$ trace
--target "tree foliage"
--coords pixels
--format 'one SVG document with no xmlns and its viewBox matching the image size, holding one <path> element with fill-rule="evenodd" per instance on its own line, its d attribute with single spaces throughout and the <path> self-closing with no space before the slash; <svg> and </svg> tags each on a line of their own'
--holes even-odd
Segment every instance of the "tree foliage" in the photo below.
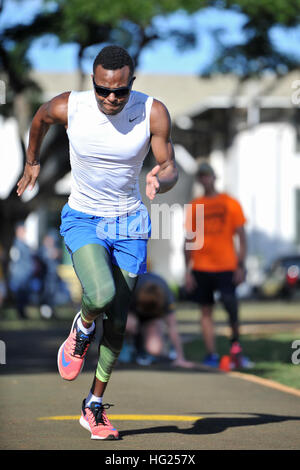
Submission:
<svg viewBox="0 0 300 470">
<path fill-rule="evenodd" d="M 219 39 L 220 31 L 216 31 L 216 42 L 218 46 L 219 53 L 216 60 L 211 66 L 208 71 L 210 73 L 219 72 L 224 73 L 233 72 L 238 74 L 244 79 L 254 75 L 259 75 L 267 70 L 271 70 L 279 75 L 284 74 L 299 67 L 299 60 L 291 54 L 283 54 L 273 42 L 271 33 L 276 26 L 281 26 L 286 29 L 298 26 L 300 23 L 300 0 L 225 0 L 220 3 L 218 8 L 231 9 L 245 15 L 245 22 L 243 28 L 245 39 L 242 43 L 228 47 L 223 46 Z"/>
<path fill-rule="evenodd" d="M 30 78 L 31 65 L 28 59 L 29 48 L 35 39 L 49 35 L 55 36 L 60 44 L 76 43 L 78 47 L 77 59 L 78 69 L 83 75 L 83 58 L 94 55 L 93 46 L 97 47 L 109 43 L 118 43 L 127 48 L 138 65 L 141 50 L 157 39 L 175 38 L 181 50 L 195 46 L 197 30 L 170 29 L 164 30 L 158 29 L 154 20 L 159 15 L 166 15 L 179 10 L 192 14 L 206 7 L 215 7 L 221 11 L 232 10 L 244 15 L 245 20 L 243 30 L 245 39 L 237 44 L 226 46 L 222 40 L 223 28 L 210 31 L 216 43 L 216 53 L 204 74 L 223 73 L 236 73 L 245 78 L 270 70 L 280 74 L 297 68 L 299 64 L 295 57 L 281 52 L 273 42 L 271 33 L 275 26 L 280 25 L 288 29 L 299 24 L 300 16 L 300 0 L 153 0 L 44 0 L 42 9 L 29 24 L 17 24 L 0 32 L 0 69 L 7 74 L 12 93 L 18 93 L 37 88 Z"/>
<path fill-rule="evenodd" d="M 83 58 L 90 53 L 92 46 L 98 47 L 107 43 L 118 43 L 127 48 L 138 65 L 141 51 L 152 42 L 158 39 L 175 38 L 181 51 L 196 44 L 196 31 L 170 28 L 166 31 L 157 28 L 155 18 L 159 15 L 166 15 L 181 10 L 191 14 L 207 7 L 216 7 L 221 11 L 232 10 L 244 14 L 245 21 L 243 26 L 244 40 L 235 45 L 225 46 L 222 40 L 222 28 L 210 31 L 215 39 L 217 52 L 206 72 L 237 73 L 244 78 L 270 70 L 281 74 L 300 66 L 294 57 L 281 53 L 273 42 L 271 33 L 276 26 L 280 25 L 288 29 L 300 25 L 300 0 L 116 0 L 44 0 L 42 10 L 27 24 L 17 24 L 12 27 L 3 28 L 0 32 L 0 75 L 5 74 L 9 83 L 7 101 L 13 103 L 15 96 L 24 94 L 38 89 L 30 77 L 31 65 L 27 55 L 31 45 L 36 39 L 49 35 L 55 36 L 60 44 L 73 43 L 78 44 L 78 69 L 82 71 Z M 4 221 L 3 226 L 10 227 L 24 211 L 27 205 L 18 200 L 14 189 L 7 201 L 0 206 L 0 212 Z M 62 177 L 67 170 L 67 165 L 55 150 L 56 161 L 62 165 L 55 175 Z M 0 15 L 2 10 L 6 0 L 0 0 Z M 1 114 L 7 110 L 7 106 L 0 106 Z M 58 148 L 63 149 L 61 142 Z M 29 121 L 33 113 L 29 113 Z M 49 174 L 45 180 L 49 182 Z M 49 184 L 54 184 L 52 179 Z"/>
<path fill-rule="evenodd" d="M 18 92 L 33 85 L 28 76 L 30 65 L 26 57 L 29 47 L 35 39 L 50 34 L 55 36 L 60 43 L 78 43 L 78 68 L 82 70 L 82 61 L 91 46 L 96 46 L 107 43 L 119 43 L 128 49 L 137 63 L 142 49 L 156 39 L 175 37 L 181 48 L 195 45 L 195 31 L 170 30 L 166 31 L 158 30 L 153 19 L 159 15 L 166 15 L 179 10 L 183 10 L 191 14 L 211 5 L 222 10 L 233 10 L 245 15 L 245 23 L 243 29 L 246 39 L 241 43 L 226 48 L 220 39 L 222 30 L 218 29 L 212 32 L 215 39 L 218 53 L 215 59 L 208 68 L 207 73 L 222 72 L 236 72 L 243 76 L 258 74 L 269 68 L 277 72 L 290 70 L 299 66 L 296 59 L 278 51 L 271 38 L 271 30 L 278 24 L 290 29 L 300 23 L 300 0 L 174 0 L 44 0 L 42 11 L 28 24 L 20 24 L 6 29 L 0 33 L 0 65 L 8 72 L 13 89 Z M 21 67 L 24 73 L 19 73 Z"/>
</svg>

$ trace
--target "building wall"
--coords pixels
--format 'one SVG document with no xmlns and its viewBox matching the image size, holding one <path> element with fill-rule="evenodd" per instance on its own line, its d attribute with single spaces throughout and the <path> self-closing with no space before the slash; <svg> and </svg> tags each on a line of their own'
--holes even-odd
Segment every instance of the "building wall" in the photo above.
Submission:
<svg viewBox="0 0 300 470">
<path fill-rule="evenodd" d="M 247 227 L 249 242 L 249 254 L 258 256 L 264 264 L 279 256 L 296 250 L 296 190 L 300 188 L 300 155 L 296 153 L 296 135 L 295 128 L 287 123 L 268 123 L 258 125 L 251 129 L 240 132 L 235 138 L 232 146 L 227 153 L 227 159 L 225 183 L 225 189 L 241 201 L 248 220 Z"/>
<path fill-rule="evenodd" d="M 169 283 L 180 284 L 183 282 L 185 271 L 184 250 L 184 205 L 188 203 L 193 196 L 193 189 L 194 175 L 186 173 L 178 164 L 179 176 L 178 182 L 173 189 L 164 194 L 158 195 L 151 203 L 145 194 L 145 184 L 146 174 L 149 169 L 143 168 L 140 178 L 140 190 L 142 199 L 148 209 L 152 222 L 152 235 L 148 245 L 148 261 L 149 269 L 164 277 Z"/>
</svg>

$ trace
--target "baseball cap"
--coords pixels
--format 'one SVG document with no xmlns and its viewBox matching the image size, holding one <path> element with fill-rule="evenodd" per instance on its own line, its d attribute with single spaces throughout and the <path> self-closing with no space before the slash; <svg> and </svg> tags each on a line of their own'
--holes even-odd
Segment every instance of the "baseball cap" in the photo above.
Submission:
<svg viewBox="0 0 300 470">
<path fill-rule="evenodd" d="M 206 175 L 210 175 L 215 176 L 215 174 L 214 170 L 210 164 L 206 162 L 203 162 L 199 167 L 197 172 L 197 176 Z"/>
</svg>

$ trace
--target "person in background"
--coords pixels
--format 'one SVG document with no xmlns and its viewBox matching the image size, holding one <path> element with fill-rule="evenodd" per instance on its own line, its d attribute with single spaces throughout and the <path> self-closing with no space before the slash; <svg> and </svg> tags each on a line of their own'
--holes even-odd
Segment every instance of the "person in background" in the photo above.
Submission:
<svg viewBox="0 0 300 470">
<path fill-rule="evenodd" d="M 3 247 L 0 243 L 0 306 L 1 308 L 6 298 L 7 293 L 7 289 L 5 277 L 4 272 L 5 252 Z"/>
<path fill-rule="evenodd" d="M 149 271 L 148 273 L 140 275 L 137 283 L 129 310 L 126 328 L 126 340 L 119 358 L 119 362 L 130 362 L 134 360 L 140 365 L 149 365 L 160 360 L 172 360 L 172 366 L 188 368 L 196 367 L 194 363 L 185 360 L 182 343 L 178 330 L 175 309 L 175 301 L 174 296 L 166 281 L 160 276 Z M 165 330 L 167 331 L 171 347 L 170 351 L 167 351 L 165 337 Z"/>
<path fill-rule="evenodd" d="M 203 364 L 217 368 L 219 364 L 219 356 L 216 350 L 215 334 L 214 330 L 213 313 L 216 292 L 220 293 L 220 299 L 228 315 L 231 333 L 230 342 L 230 356 L 235 357 L 240 366 L 246 363 L 246 358 L 243 359 L 240 341 L 238 310 L 238 301 L 236 293 L 236 287 L 245 280 L 245 261 L 247 249 L 245 230 L 246 219 L 241 206 L 237 200 L 225 193 L 219 193 L 215 188 L 216 175 L 212 166 L 205 162 L 198 168 L 197 179 L 204 189 L 204 195 L 191 201 L 187 212 L 185 225 L 187 236 L 185 246 L 186 274 L 186 291 L 192 293 L 196 302 L 200 304 L 202 314 L 201 319 L 202 333 L 207 353 Z M 203 246 L 199 245 L 197 249 L 186 249 L 187 245 L 199 231 L 204 228 Z M 197 206 L 204 205 L 204 221 L 197 220 Z M 239 242 L 236 248 L 235 241 Z"/>
<path fill-rule="evenodd" d="M 34 271 L 34 262 L 33 253 L 26 241 L 26 229 L 24 223 L 22 222 L 16 224 L 15 233 L 15 237 L 9 255 L 9 287 L 16 304 L 17 312 L 20 318 L 27 319 L 26 308 L 29 302 L 30 288 L 30 284 Z"/>
<path fill-rule="evenodd" d="M 55 316 L 55 307 L 59 303 L 59 298 L 65 289 L 64 285 L 58 274 L 58 268 L 61 261 L 62 254 L 58 246 L 58 236 L 55 230 L 49 230 L 49 232 L 43 237 L 42 244 L 39 251 L 39 257 L 44 267 L 43 285 L 40 302 L 40 312 L 42 317 L 47 318 L 51 318 Z M 69 296 L 66 297 L 66 303 L 69 299 Z"/>
</svg>

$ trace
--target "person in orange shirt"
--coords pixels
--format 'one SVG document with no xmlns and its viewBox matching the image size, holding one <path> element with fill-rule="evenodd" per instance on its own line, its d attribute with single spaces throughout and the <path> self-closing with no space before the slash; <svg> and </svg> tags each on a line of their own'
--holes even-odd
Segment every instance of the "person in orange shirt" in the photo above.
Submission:
<svg viewBox="0 0 300 470">
<path fill-rule="evenodd" d="M 203 364 L 215 367 L 219 366 L 219 357 L 216 350 L 214 327 L 212 315 L 214 304 L 214 292 L 219 292 L 222 303 L 229 316 L 229 322 L 231 329 L 231 342 L 230 355 L 242 358 L 242 349 L 239 340 L 238 300 L 236 294 L 236 286 L 245 280 L 246 235 L 244 227 L 246 220 L 241 206 L 238 201 L 227 194 L 217 192 L 215 185 L 216 176 L 212 167 L 208 163 L 204 163 L 198 168 L 197 179 L 204 189 L 204 196 L 191 200 L 188 206 L 185 225 L 186 233 L 185 251 L 186 269 L 186 275 L 185 284 L 187 292 L 191 293 L 196 302 L 200 304 L 202 313 L 201 318 L 202 333 L 207 353 Z M 197 210 L 202 204 L 203 212 Z M 238 249 L 235 244 L 235 237 L 238 241 Z"/>
</svg>

